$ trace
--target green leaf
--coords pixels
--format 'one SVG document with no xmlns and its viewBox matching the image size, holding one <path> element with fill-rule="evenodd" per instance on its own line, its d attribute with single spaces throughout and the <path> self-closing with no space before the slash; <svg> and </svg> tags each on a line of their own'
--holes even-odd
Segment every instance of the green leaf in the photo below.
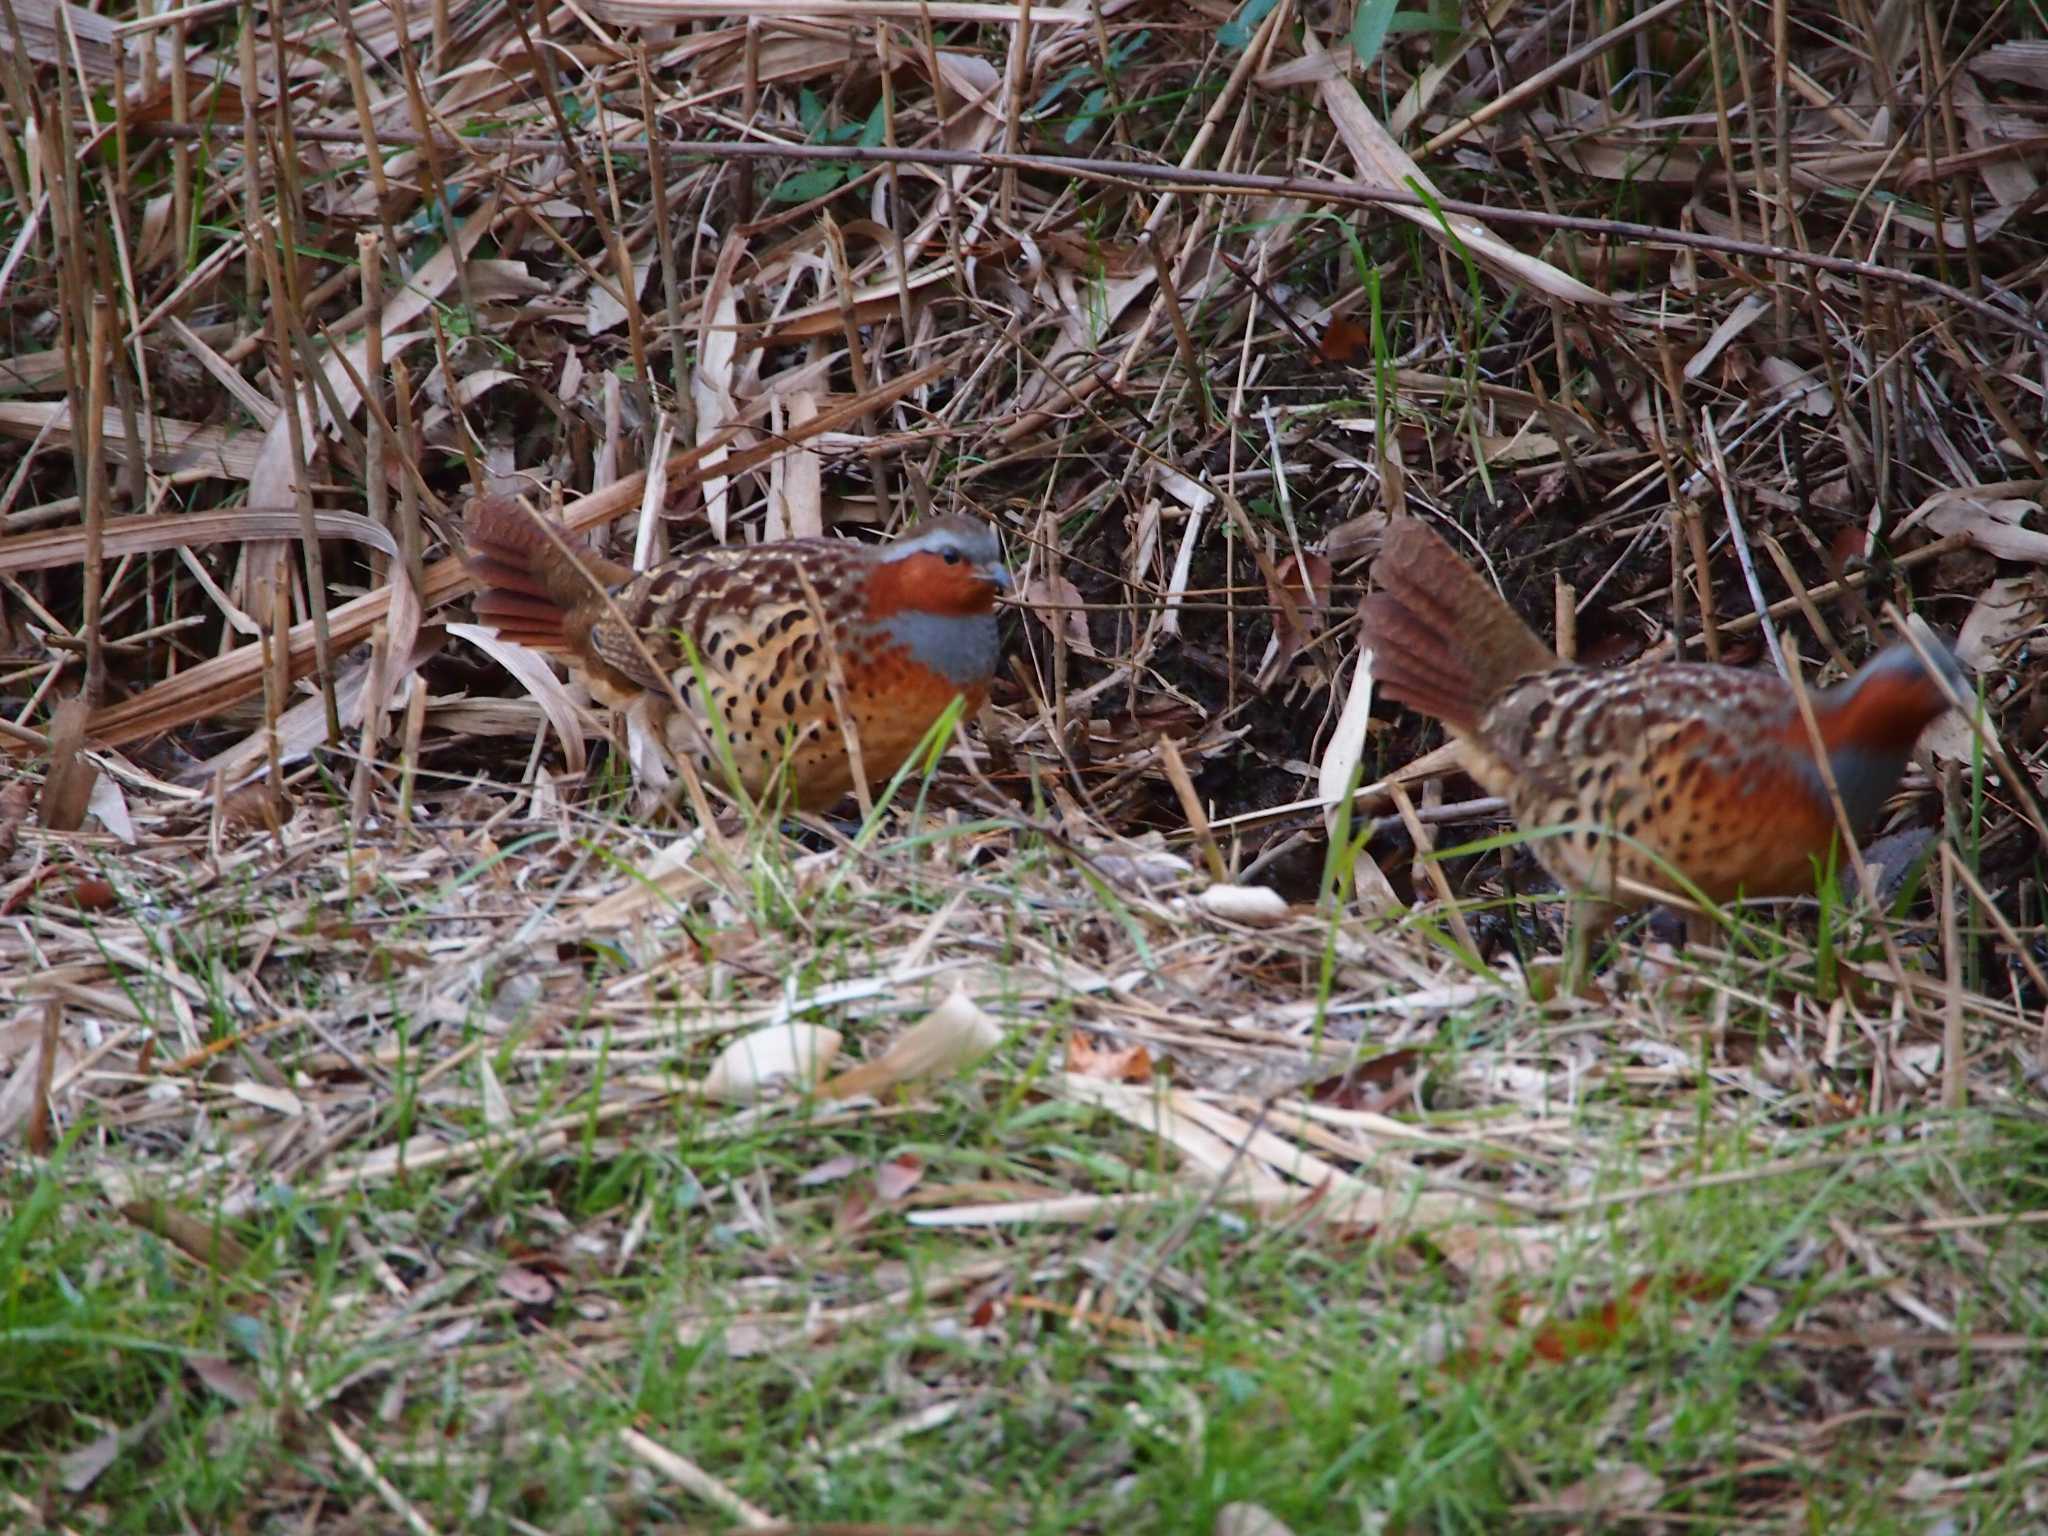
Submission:
<svg viewBox="0 0 2048 1536">
<path fill-rule="evenodd" d="M 883 103 L 879 100 L 868 116 L 859 136 L 859 144 L 863 147 L 877 147 L 884 143 L 886 125 L 885 121 Z"/>
<path fill-rule="evenodd" d="M 799 103 L 800 118 L 808 138 L 817 139 L 825 125 L 825 110 L 823 104 L 814 91 L 804 87 L 800 90 Z"/>
<path fill-rule="evenodd" d="M 1279 0 L 1247 0 L 1236 15 L 1219 30 L 1217 37 L 1218 45 L 1226 50 L 1240 51 L 1249 45 L 1254 31 L 1273 10 Z"/>
<path fill-rule="evenodd" d="M 1107 102 L 1107 88 L 1099 87 L 1089 92 L 1082 105 L 1080 112 L 1068 123 L 1063 135 L 1064 142 L 1070 145 L 1075 143 L 1093 129 L 1097 117 Z"/>
<path fill-rule="evenodd" d="M 1359 65 L 1369 65 L 1377 56 L 1383 46 L 1399 0 L 1361 0 L 1348 38 Z"/>
<path fill-rule="evenodd" d="M 1093 72 L 1089 66 L 1083 65 L 1068 70 L 1063 76 L 1044 92 L 1031 109 L 1032 115 L 1039 115 L 1049 111 L 1066 92 L 1090 78 Z"/>
<path fill-rule="evenodd" d="M 1145 44 L 1149 38 L 1149 30 L 1142 30 L 1133 36 L 1120 43 L 1111 46 L 1107 58 L 1107 69 L 1112 73 L 1119 71 Z"/>
<path fill-rule="evenodd" d="M 846 167 L 836 164 L 827 164 L 794 174 L 784 179 L 770 192 L 770 200 L 778 202 L 803 202 L 828 193 L 846 180 L 848 172 Z"/>
</svg>

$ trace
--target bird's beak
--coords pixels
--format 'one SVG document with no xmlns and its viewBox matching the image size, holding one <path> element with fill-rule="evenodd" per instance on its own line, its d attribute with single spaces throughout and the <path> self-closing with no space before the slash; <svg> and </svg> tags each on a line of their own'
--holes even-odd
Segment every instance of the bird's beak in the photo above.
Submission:
<svg viewBox="0 0 2048 1536">
<path fill-rule="evenodd" d="M 1001 591 L 1007 593 L 1014 590 L 1014 581 L 1006 567 L 999 562 L 980 567 L 978 574 Z"/>
</svg>

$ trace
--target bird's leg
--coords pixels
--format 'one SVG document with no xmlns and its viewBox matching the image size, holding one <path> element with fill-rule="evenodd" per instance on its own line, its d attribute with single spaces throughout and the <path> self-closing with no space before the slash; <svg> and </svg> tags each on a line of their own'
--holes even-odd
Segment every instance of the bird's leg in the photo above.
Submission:
<svg viewBox="0 0 2048 1536">
<path fill-rule="evenodd" d="M 784 825 L 807 847 L 817 851 L 833 849 L 849 850 L 856 844 L 866 823 L 858 816 L 847 817 L 809 810 L 792 810 L 784 819 Z"/>
<path fill-rule="evenodd" d="M 1720 935 L 1719 926 L 1711 914 L 1701 910 L 1687 910 L 1683 915 L 1687 949 L 1703 947 L 1717 940 Z"/>
<path fill-rule="evenodd" d="M 1605 932 L 1610 928 L 1618 909 L 1609 903 L 1592 896 L 1577 894 L 1570 899 L 1566 924 L 1563 993 L 1574 996 L 1583 995 L 1590 983 L 1592 945 L 1596 936 Z"/>
</svg>

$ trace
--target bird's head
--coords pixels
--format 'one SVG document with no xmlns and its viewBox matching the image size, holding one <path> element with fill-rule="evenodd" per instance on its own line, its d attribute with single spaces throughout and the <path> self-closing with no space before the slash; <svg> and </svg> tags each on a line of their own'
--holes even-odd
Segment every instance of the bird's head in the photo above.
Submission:
<svg viewBox="0 0 2048 1536">
<path fill-rule="evenodd" d="M 990 614 L 999 594 L 1013 589 L 994 527 L 975 518 L 957 515 L 932 520 L 879 550 L 870 585 L 869 615 L 881 620 L 906 611 L 962 618 Z"/>
<path fill-rule="evenodd" d="M 1907 752 L 1925 728 L 1949 710 L 1951 696 L 1968 706 L 1976 690 L 1954 652 L 1939 639 L 1923 631 L 1922 640 L 1927 660 L 1907 641 L 1896 642 L 1866 663 L 1851 679 L 1822 697 L 1818 713 L 1829 745 L 1849 745 L 1882 751 Z"/>
</svg>

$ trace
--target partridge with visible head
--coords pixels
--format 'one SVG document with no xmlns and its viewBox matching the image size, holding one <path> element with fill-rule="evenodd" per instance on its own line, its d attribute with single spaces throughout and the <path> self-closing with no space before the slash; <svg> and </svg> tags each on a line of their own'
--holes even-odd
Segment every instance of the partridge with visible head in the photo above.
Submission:
<svg viewBox="0 0 2048 1536">
<path fill-rule="evenodd" d="M 1565 664 L 1437 534 L 1412 518 L 1391 528 L 1374 570 L 1380 588 L 1363 606 L 1363 629 L 1374 675 L 1387 695 L 1445 723 L 1469 773 L 1491 793 L 1504 797 L 1519 827 L 1570 827 L 1532 842 L 1537 859 L 1581 904 L 1574 959 L 1588 924 L 1676 891 L 1673 870 L 1714 902 L 1808 892 L 1837 835 L 1837 820 L 1809 733 L 1790 685 L 1775 675 L 1710 664 L 1651 662 L 1603 670 Z M 1809 696 L 1828 766 L 1852 826 L 1867 827 L 1891 792 L 1921 731 L 1951 706 L 1942 686 L 1909 644 L 1888 647 L 1842 685 Z M 1955 657 L 1936 642 L 1928 650 L 1957 699 L 1973 692 Z"/>
<path fill-rule="evenodd" d="M 941 517 L 885 546 L 814 538 L 707 549 L 641 572 L 569 547 L 515 500 L 485 497 L 472 505 L 466 521 L 466 562 L 480 586 L 476 616 L 508 639 L 564 655 L 582 671 L 594 696 L 621 709 L 645 700 L 671 751 L 692 756 L 721 778 L 728 755 L 739 784 L 756 801 L 771 798 L 785 778 L 797 809 L 825 810 L 852 790 L 856 773 L 834 697 L 843 700 L 868 784 L 877 787 L 893 775 L 957 696 L 969 715 L 981 708 L 998 659 L 996 598 L 1012 585 L 993 528 L 969 517 Z"/>
</svg>

